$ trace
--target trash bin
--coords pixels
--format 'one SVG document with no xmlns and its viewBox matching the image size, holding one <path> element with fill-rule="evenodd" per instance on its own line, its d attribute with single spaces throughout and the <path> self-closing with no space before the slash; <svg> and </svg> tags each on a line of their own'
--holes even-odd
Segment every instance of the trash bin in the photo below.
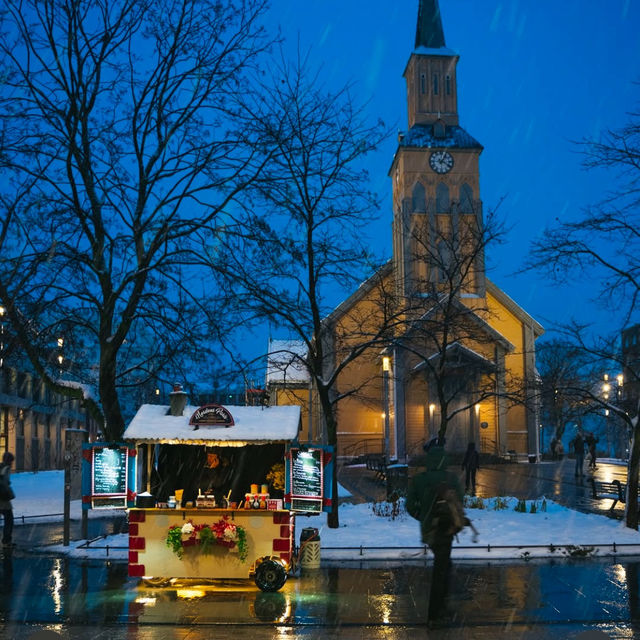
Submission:
<svg viewBox="0 0 640 640">
<path fill-rule="evenodd" d="M 386 489 L 387 501 L 393 501 L 399 498 L 407 495 L 408 483 L 408 465 L 395 463 L 393 464 L 387 465 L 386 480 Z"/>
<path fill-rule="evenodd" d="M 529 463 L 536 463 L 537 461 L 537 456 L 533 454 L 530 454 L 528 457 Z"/>
<path fill-rule="evenodd" d="M 304 528 L 301 533 L 300 540 L 299 562 L 301 568 L 315 569 L 320 567 L 320 538 L 318 528 Z"/>
</svg>

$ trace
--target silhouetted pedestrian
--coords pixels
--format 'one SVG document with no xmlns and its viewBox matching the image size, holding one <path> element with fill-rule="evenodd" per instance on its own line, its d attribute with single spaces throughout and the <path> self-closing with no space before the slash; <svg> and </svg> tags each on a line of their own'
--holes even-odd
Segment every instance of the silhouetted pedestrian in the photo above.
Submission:
<svg viewBox="0 0 640 640">
<path fill-rule="evenodd" d="M 581 431 L 579 430 L 576 435 L 571 442 L 571 445 L 574 451 L 575 457 L 575 476 L 583 476 L 583 470 L 584 454 L 585 444 L 583 436 Z"/>
<path fill-rule="evenodd" d="M 434 555 L 434 560 L 429 601 L 428 618 L 430 623 L 437 623 L 448 617 L 447 603 L 449 587 L 450 559 L 453 536 L 449 523 L 438 515 L 439 498 L 443 493 L 443 486 L 454 491 L 461 504 L 464 496 L 457 474 L 447 470 L 447 458 L 443 448 L 436 445 L 427 452 L 426 471 L 414 476 L 410 483 L 407 496 L 406 507 L 409 514 L 420 522 L 422 541 L 429 546 Z"/>
<path fill-rule="evenodd" d="M 467 449 L 462 462 L 462 469 L 465 470 L 465 492 L 469 492 L 470 487 L 474 494 L 476 490 L 476 473 L 479 468 L 479 454 L 475 447 L 475 442 L 469 442 Z"/>
<path fill-rule="evenodd" d="M 595 470 L 596 468 L 596 447 L 598 440 L 591 431 L 589 432 L 585 439 L 586 444 L 588 448 L 590 458 L 589 463 L 589 468 Z"/>
<path fill-rule="evenodd" d="M 10 548 L 13 546 L 12 539 L 13 525 L 14 521 L 11 501 L 15 496 L 10 484 L 10 472 L 11 466 L 14 460 L 14 455 L 8 451 L 3 454 L 2 463 L 0 466 L 0 512 L 3 517 L 3 529 L 2 544 L 4 548 Z"/>
</svg>

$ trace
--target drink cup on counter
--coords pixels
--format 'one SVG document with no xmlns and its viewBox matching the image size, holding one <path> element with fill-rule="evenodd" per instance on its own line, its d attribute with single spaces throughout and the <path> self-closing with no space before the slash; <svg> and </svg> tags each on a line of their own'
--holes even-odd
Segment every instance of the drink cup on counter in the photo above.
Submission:
<svg viewBox="0 0 640 640">
<path fill-rule="evenodd" d="M 183 489 L 176 489 L 175 492 L 175 499 L 178 505 L 181 505 L 184 491 Z"/>
</svg>

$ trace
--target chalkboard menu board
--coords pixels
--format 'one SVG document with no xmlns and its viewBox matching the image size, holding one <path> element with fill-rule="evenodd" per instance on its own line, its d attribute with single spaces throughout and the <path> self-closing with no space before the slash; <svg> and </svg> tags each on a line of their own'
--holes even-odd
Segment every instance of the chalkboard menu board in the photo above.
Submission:
<svg viewBox="0 0 640 640">
<path fill-rule="evenodd" d="M 127 452 L 126 448 L 119 448 L 97 447 L 93 449 L 93 486 L 92 495 L 126 495 L 127 491 Z"/>
<path fill-rule="evenodd" d="M 299 450 L 291 449 L 291 492 L 292 496 L 314 498 L 322 502 L 322 449 Z"/>
</svg>

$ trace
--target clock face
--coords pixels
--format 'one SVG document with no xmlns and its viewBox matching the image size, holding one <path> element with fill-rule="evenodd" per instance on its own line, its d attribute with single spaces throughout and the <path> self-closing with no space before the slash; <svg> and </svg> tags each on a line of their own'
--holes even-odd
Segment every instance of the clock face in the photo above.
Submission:
<svg viewBox="0 0 640 640">
<path fill-rule="evenodd" d="M 440 174 L 447 173 L 453 167 L 454 161 L 453 157 L 446 151 L 436 151 L 431 154 L 429 163 L 433 171 Z"/>
</svg>

